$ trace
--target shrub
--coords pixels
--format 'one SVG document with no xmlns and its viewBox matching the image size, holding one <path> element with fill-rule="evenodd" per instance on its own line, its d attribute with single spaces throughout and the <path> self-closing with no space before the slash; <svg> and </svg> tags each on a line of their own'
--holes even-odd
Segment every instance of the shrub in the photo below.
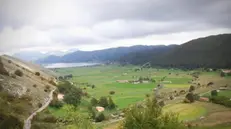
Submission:
<svg viewBox="0 0 231 129">
<path fill-rule="evenodd" d="M 52 100 L 50 104 L 48 105 L 55 108 L 61 108 L 63 105 L 64 104 L 60 101 L 56 100 Z"/>
<path fill-rule="evenodd" d="M 0 114 L 0 118 L 3 116 L 4 119 L 2 120 L 1 118 L 0 128 L 3 129 L 22 129 L 23 127 L 23 122 L 21 121 L 17 118 L 13 116 L 7 116 Z"/>
<path fill-rule="evenodd" d="M 221 72 L 220 75 L 221 77 L 225 77 L 225 73 L 223 72 Z"/>
<path fill-rule="evenodd" d="M 163 100 L 159 102 L 158 101 L 158 105 L 162 107 L 166 106 L 165 105 L 164 101 Z"/>
<path fill-rule="evenodd" d="M 212 92 L 211 90 L 211 96 L 214 97 L 212 96 L 217 96 L 218 94 L 217 90 L 213 90 Z"/>
<path fill-rule="evenodd" d="M 39 103 L 37 104 L 39 109 L 40 108 L 42 107 L 42 103 Z"/>
<path fill-rule="evenodd" d="M 193 92 L 195 90 L 195 86 L 193 86 L 191 85 L 189 89 L 189 92 Z"/>
<path fill-rule="evenodd" d="M 57 119 L 55 116 L 50 115 L 46 116 L 44 119 L 43 117 L 43 122 L 52 123 L 56 123 Z"/>
<path fill-rule="evenodd" d="M 64 98 L 64 102 L 68 103 L 66 104 L 71 104 L 76 107 L 79 105 L 81 98 L 82 92 L 81 92 L 77 90 L 78 91 L 74 90 L 70 92 L 66 94 L 65 94 Z"/>
<path fill-rule="evenodd" d="M 52 80 L 51 80 L 48 82 L 52 85 L 56 86 L 56 83 Z"/>
<path fill-rule="evenodd" d="M 110 95 L 114 95 L 115 93 L 115 91 L 110 91 L 109 93 Z"/>
<path fill-rule="evenodd" d="M 109 97 L 108 104 L 108 109 L 115 109 L 116 107 L 116 106 L 111 97 Z"/>
<path fill-rule="evenodd" d="M 91 101 L 91 105 L 93 106 L 97 106 L 98 102 L 99 101 L 95 98 L 92 98 Z"/>
<path fill-rule="evenodd" d="M 211 102 L 218 104 L 223 105 L 227 107 L 231 107 L 231 103 L 230 98 L 223 96 L 214 96 L 210 98 Z"/>
<path fill-rule="evenodd" d="M 149 94 L 144 95 L 148 98 L 149 96 L 150 98 L 150 94 Z"/>
<path fill-rule="evenodd" d="M 23 76 L 23 72 L 22 71 L 18 69 L 18 70 L 15 71 L 15 74 L 18 76 L 22 77 Z"/>
<path fill-rule="evenodd" d="M 193 93 L 188 93 L 186 96 L 186 97 L 191 103 L 195 101 L 194 98 L 194 97 Z"/>
<path fill-rule="evenodd" d="M 40 72 L 35 72 L 36 77 L 37 76 L 40 76 Z"/>
<path fill-rule="evenodd" d="M 101 112 L 97 114 L 95 118 L 96 123 L 97 122 L 100 122 L 104 120 L 105 120 L 105 115 Z"/>
<path fill-rule="evenodd" d="M 12 63 L 12 61 L 10 60 L 8 60 L 8 63 Z"/>
<path fill-rule="evenodd" d="M 99 103 L 100 106 L 106 108 L 108 106 L 108 102 L 107 97 L 104 97 L 104 96 L 100 98 Z"/>
<path fill-rule="evenodd" d="M 96 88 L 95 87 L 95 85 L 92 85 L 92 89 Z"/>
<path fill-rule="evenodd" d="M 9 72 L 5 69 L 0 59 L 0 74 L 9 76 Z"/>
<path fill-rule="evenodd" d="M 38 86 L 35 84 L 32 86 L 35 88 Z"/>
</svg>

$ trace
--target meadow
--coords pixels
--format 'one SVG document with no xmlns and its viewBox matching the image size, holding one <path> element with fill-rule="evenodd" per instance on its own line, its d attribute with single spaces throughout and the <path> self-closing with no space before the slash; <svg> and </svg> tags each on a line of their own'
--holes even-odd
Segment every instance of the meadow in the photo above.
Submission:
<svg viewBox="0 0 231 129">
<path fill-rule="evenodd" d="M 153 89 L 159 84 L 163 84 L 165 88 L 186 88 L 190 86 L 189 81 L 193 78 L 186 72 L 181 70 L 175 69 L 164 69 L 144 68 L 140 71 L 134 71 L 138 67 L 132 66 L 127 66 L 123 67 L 115 65 L 111 65 L 109 66 L 105 66 L 85 67 L 65 68 L 56 70 L 60 75 L 71 74 L 74 76 L 70 81 L 85 89 L 89 93 L 91 97 L 99 98 L 102 96 L 110 96 L 109 91 L 115 91 L 115 95 L 111 95 L 113 99 L 118 107 L 118 109 L 122 109 L 129 106 L 131 104 L 144 100 L 146 95 L 150 95 L 154 94 Z M 140 77 L 148 77 L 156 80 L 155 82 L 135 84 L 129 83 L 120 83 L 116 80 L 136 80 Z M 86 85 L 82 85 L 83 83 L 87 83 L 95 86 L 95 88 L 87 87 Z M 161 82 L 161 78 L 165 77 L 165 81 Z"/>
</svg>

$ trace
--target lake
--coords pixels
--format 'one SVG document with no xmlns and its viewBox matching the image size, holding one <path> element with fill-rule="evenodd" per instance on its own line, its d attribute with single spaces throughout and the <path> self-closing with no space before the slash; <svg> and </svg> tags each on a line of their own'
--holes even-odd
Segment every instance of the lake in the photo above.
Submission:
<svg viewBox="0 0 231 129">
<path fill-rule="evenodd" d="M 63 68 L 76 67 L 91 66 L 99 65 L 101 63 L 52 63 L 50 64 L 44 64 L 42 65 L 46 68 Z"/>
</svg>

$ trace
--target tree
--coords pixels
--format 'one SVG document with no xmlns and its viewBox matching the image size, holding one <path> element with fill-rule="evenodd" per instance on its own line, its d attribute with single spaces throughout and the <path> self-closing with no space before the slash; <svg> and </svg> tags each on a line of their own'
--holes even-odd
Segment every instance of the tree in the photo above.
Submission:
<svg viewBox="0 0 231 129">
<path fill-rule="evenodd" d="M 96 106 L 98 104 L 98 100 L 96 98 L 92 98 L 91 100 L 91 104 L 92 106 Z"/>
<path fill-rule="evenodd" d="M 133 106 L 125 112 L 125 117 L 119 128 L 122 129 L 185 129 L 184 125 L 180 122 L 179 123 L 178 117 L 176 114 L 172 113 L 164 113 L 163 114 L 162 109 L 158 104 L 156 99 L 148 99 L 145 104 L 145 107 L 141 108 L 137 107 L 138 106 Z"/>
<path fill-rule="evenodd" d="M 40 76 L 40 72 L 35 72 L 36 77 L 37 76 Z"/>
<path fill-rule="evenodd" d="M 192 94 L 191 92 L 186 95 L 186 99 L 188 99 L 191 103 L 195 101 L 194 98 L 193 92 Z"/>
<path fill-rule="evenodd" d="M 189 89 L 189 92 L 193 92 L 195 90 L 195 86 L 193 86 L 191 85 Z"/>
<path fill-rule="evenodd" d="M 217 90 L 213 90 L 212 92 L 211 90 L 211 96 L 213 97 L 218 95 L 218 94 Z"/>
<path fill-rule="evenodd" d="M 64 98 L 64 102 L 68 103 L 66 104 L 71 104 L 77 107 L 81 101 L 79 100 L 81 100 L 82 92 L 79 90 L 73 90 L 71 91 L 66 94 L 65 94 Z"/>
<path fill-rule="evenodd" d="M 99 101 L 99 105 L 105 108 L 108 107 L 108 102 L 107 97 L 103 97 L 105 96 L 101 97 Z"/>
<path fill-rule="evenodd" d="M 108 104 L 108 109 L 112 109 L 116 108 L 116 106 L 111 97 L 109 97 Z"/>
<path fill-rule="evenodd" d="M 59 118 L 58 123 L 61 127 L 61 129 L 94 129 L 94 126 L 87 116 L 82 115 L 82 113 L 79 113 L 79 112 L 74 106 L 70 105 L 65 105 L 62 107 L 62 111 L 67 115 L 63 115 L 65 116 Z"/>
<path fill-rule="evenodd" d="M 95 118 L 96 123 L 97 122 L 100 122 L 104 120 L 105 120 L 105 115 L 101 112 L 97 114 Z"/>
</svg>

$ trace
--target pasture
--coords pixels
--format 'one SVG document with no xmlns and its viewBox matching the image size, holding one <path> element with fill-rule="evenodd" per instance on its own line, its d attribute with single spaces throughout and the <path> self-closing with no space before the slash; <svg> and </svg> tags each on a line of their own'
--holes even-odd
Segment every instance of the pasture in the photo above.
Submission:
<svg viewBox="0 0 231 129">
<path fill-rule="evenodd" d="M 56 70 L 60 75 L 71 74 L 74 76 L 70 81 L 85 89 L 85 91 L 89 93 L 91 97 L 99 98 L 102 96 L 108 96 L 110 91 L 115 91 L 115 95 L 111 95 L 113 99 L 118 107 L 120 109 L 124 108 L 131 104 L 133 104 L 144 99 L 147 94 L 151 95 L 154 93 L 153 90 L 158 84 L 163 84 L 165 88 L 187 88 L 191 85 L 188 83 L 192 78 L 187 72 L 180 70 L 173 69 L 167 70 L 169 69 L 163 69 L 145 68 L 140 71 L 133 70 L 137 67 L 132 66 L 128 66 L 122 67 L 115 65 L 110 65 L 108 66 L 103 66 L 85 67 L 65 68 Z M 151 78 L 155 80 L 155 82 L 143 83 L 138 84 L 126 83 L 120 83 L 116 80 L 138 80 L 140 77 L 147 77 Z M 83 85 L 85 83 L 97 86 L 94 88 L 88 87 L 87 85 Z M 160 80 L 164 78 L 164 81 Z"/>
</svg>

